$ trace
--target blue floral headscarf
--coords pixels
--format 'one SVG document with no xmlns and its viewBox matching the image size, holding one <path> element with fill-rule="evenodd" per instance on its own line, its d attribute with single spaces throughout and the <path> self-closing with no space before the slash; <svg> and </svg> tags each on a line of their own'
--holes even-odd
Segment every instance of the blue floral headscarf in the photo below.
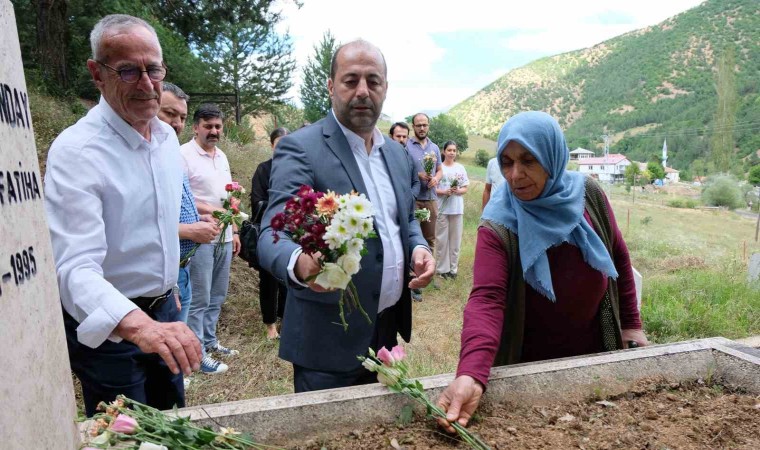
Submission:
<svg viewBox="0 0 760 450">
<path fill-rule="evenodd" d="M 504 186 L 496 191 L 484 210 L 482 218 L 501 224 L 518 236 L 521 262 L 525 281 L 537 291 L 552 301 L 556 301 L 552 283 L 552 277 L 546 251 L 550 248 L 567 242 L 579 248 L 586 263 L 609 277 L 617 278 L 618 274 L 605 245 L 583 216 L 585 205 L 585 176 L 578 172 L 570 172 L 565 170 L 569 157 L 569 152 L 560 126 L 552 116 L 542 112 L 533 111 L 520 113 L 509 119 L 502 128 L 498 137 L 497 160 L 501 166 L 501 156 L 510 141 L 516 141 L 532 154 L 548 174 L 543 191 L 535 200 L 523 201 L 513 195 L 509 186 Z"/>
</svg>

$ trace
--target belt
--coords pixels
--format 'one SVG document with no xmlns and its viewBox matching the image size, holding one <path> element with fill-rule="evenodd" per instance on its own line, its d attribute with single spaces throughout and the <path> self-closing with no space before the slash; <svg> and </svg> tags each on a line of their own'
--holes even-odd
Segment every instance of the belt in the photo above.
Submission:
<svg viewBox="0 0 760 450">
<path fill-rule="evenodd" d="M 191 259 L 192 258 L 188 258 L 185 260 L 180 262 L 179 267 L 182 268 L 186 267 L 189 263 Z"/>
<path fill-rule="evenodd" d="M 142 310 L 147 313 L 149 313 L 155 309 L 161 306 L 172 294 L 173 290 L 171 288 L 163 294 L 159 296 L 153 297 L 140 297 L 129 299 Z"/>
</svg>

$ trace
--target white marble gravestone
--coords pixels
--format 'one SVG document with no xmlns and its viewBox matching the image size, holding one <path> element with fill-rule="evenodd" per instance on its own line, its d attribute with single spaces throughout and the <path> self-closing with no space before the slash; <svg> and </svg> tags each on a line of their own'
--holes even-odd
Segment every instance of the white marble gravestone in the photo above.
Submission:
<svg viewBox="0 0 760 450">
<path fill-rule="evenodd" d="M 13 8 L 9 0 L 0 0 L 0 234 L 0 334 L 2 362 L 0 369 L 0 447 L 10 449 L 77 449 L 76 408 L 53 257 L 43 204 L 42 179 L 40 174 L 31 119 L 31 114 Z"/>
<path fill-rule="evenodd" d="M 638 310 L 641 311 L 641 306 L 643 286 L 643 277 L 636 269 L 632 267 L 632 271 L 633 273 L 636 292 L 637 306 Z"/>
<path fill-rule="evenodd" d="M 751 257 L 749 262 L 748 281 L 750 283 L 754 283 L 760 281 L 760 253 L 754 253 Z"/>
</svg>

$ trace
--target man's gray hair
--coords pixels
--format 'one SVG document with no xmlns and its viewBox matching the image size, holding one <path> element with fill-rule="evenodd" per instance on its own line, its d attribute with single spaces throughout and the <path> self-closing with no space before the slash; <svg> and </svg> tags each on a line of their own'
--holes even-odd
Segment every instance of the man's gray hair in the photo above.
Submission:
<svg viewBox="0 0 760 450">
<path fill-rule="evenodd" d="M 160 54 L 162 54 L 161 48 L 157 34 L 154 28 L 148 23 L 142 19 L 133 16 L 122 14 L 113 14 L 103 17 L 95 26 L 90 35 L 90 40 L 92 52 L 92 59 L 96 60 L 100 60 L 101 44 L 104 35 L 111 33 L 127 30 L 136 26 L 140 26 L 148 30 L 155 38 Z"/>
<path fill-rule="evenodd" d="M 180 88 L 176 85 L 172 83 L 168 82 L 163 82 L 162 89 L 163 92 L 169 92 L 181 100 L 188 102 L 190 97 Z"/>
</svg>

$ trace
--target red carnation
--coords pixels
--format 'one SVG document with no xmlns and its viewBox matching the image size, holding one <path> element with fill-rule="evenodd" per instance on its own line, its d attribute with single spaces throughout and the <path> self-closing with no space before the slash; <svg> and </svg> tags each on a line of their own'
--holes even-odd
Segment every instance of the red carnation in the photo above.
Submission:
<svg viewBox="0 0 760 450">
<path fill-rule="evenodd" d="M 273 231 L 281 231 L 284 229 L 285 225 L 285 214 L 281 212 L 282 213 L 277 213 L 271 220 L 270 224 Z"/>
</svg>

